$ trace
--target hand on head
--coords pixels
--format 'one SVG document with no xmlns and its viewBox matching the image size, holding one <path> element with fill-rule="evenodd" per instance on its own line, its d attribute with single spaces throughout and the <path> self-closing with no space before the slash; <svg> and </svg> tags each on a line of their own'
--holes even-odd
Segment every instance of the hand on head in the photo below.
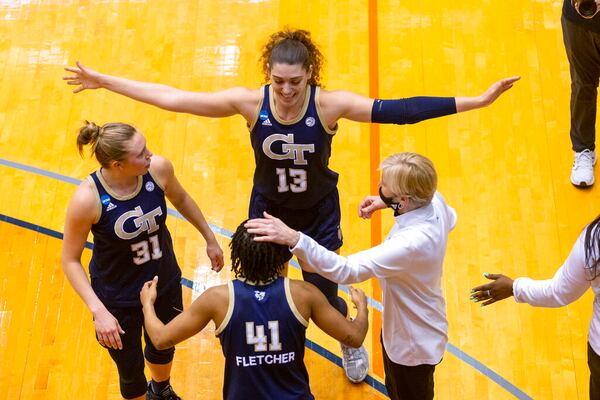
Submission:
<svg viewBox="0 0 600 400">
<path fill-rule="evenodd" d="M 513 296 L 513 280 L 505 275 L 484 273 L 484 277 L 493 281 L 492 282 L 472 288 L 470 299 L 476 302 L 483 302 L 480 306 L 486 306 L 509 297 Z"/>
<path fill-rule="evenodd" d="M 293 248 L 297 243 L 299 239 L 299 233 L 296 231 L 290 228 L 278 218 L 272 216 L 266 212 L 263 212 L 264 218 L 257 218 L 249 220 L 244 225 L 248 232 L 249 233 L 257 235 L 253 240 L 260 242 L 271 242 L 279 244 L 286 245 Z"/>
</svg>

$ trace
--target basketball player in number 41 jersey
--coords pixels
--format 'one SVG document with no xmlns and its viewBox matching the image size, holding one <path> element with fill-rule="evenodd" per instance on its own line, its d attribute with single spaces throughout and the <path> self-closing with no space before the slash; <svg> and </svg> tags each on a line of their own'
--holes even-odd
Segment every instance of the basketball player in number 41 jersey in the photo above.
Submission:
<svg viewBox="0 0 600 400">
<path fill-rule="evenodd" d="M 357 306 L 357 316 L 352 322 L 348 320 L 332 307 L 322 293 L 313 285 L 303 281 L 291 280 L 280 275 L 291 256 L 287 247 L 270 243 L 257 242 L 244 228 L 245 220 L 237 229 L 232 239 L 231 246 L 232 271 L 237 279 L 227 284 L 210 288 L 195 300 L 189 308 L 165 325 L 156 316 L 155 310 L 156 288 L 160 281 L 157 277 L 145 284 L 140 295 L 143 308 L 146 329 L 153 343 L 158 349 L 170 347 L 190 337 L 200 331 L 212 320 L 221 343 L 225 359 L 223 398 L 227 400 L 258 399 L 298 400 L 314 398 L 310 391 L 308 376 L 303 360 L 304 354 L 305 330 L 311 317 L 325 333 L 350 346 L 359 347 L 367 334 L 368 314 L 365 294 L 360 290 L 351 288 L 352 302 Z"/>
</svg>

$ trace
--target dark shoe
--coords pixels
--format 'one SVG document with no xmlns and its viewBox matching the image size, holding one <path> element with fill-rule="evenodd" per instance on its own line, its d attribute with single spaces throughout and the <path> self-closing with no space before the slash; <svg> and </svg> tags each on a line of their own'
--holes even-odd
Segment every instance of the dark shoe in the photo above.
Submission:
<svg viewBox="0 0 600 400">
<path fill-rule="evenodd" d="M 182 400 L 174 391 L 171 385 L 169 385 L 159 394 L 155 393 L 152 388 L 150 381 L 148 384 L 147 396 L 147 400 Z"/>
</svg>

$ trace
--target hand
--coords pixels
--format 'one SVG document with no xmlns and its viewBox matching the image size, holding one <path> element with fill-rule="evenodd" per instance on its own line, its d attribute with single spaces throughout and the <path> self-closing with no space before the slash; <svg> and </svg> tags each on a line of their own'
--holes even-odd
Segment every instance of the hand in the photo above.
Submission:
<svg viewBox="0 0 600 400">
<path fill-rule="evenodd" d="M 155 276 L 152 281 L 148 281 L 144 284 L 140 293 L 140 299 L 142 306 L 146 307 L 147 306 L 153 306 L 155 301 L 157 297 L 157 292 L 158 276 Z"/>
<path fill-rule="evenodd" d="M 513 87 L 514 83 L 520 79 L 520 76 L 513 76 L 515 77 L 506 78 L 496 82 L 489 87 L 480 97 L 481 104 L 482 108 L 491 104 L 502 94 L 506 91 Z"/>
<path fill-rule="evenodd" d="M 247 221 L 245 227 L 249 233 L 257 235 L 254 240 L 258 242 L 271 242 L 279 244 L 286 245 L 293 248 L 297 243 L 300 237 L 298 232 L 290 228 L 279 219 L 270 215 L 266 212 L 263 212 L 264 218 L 258 218 Z"/>
<path fill-rule="evenodd" d="M 211 261 L 212 271 L 219 272 L 223 268 L 224 264 L 224 257 L 223 252 L 218 243 L 214 242 L 216 243 L 207 245 L 207 255 Z"/>
<path fill-rule="evenodd" d="M 78 61 L 76 62 L 77 67 L 72 67 L 68 66 L 64 68 L 67 71 L 74 73 L 75 75 L 68 76 L 64 76 L 63 80 L 67 81 L 67 85 L 81 85 L 74 89 L 72 93 L 77 93 L 82 91 L 86 89 L 96 89 L 102 87 L 101 80 L 101 74 L 93 70 L 86 67 Z"/>
<path fill-rule="evenodd" d="M 486 301 L 480 305 L 482 306 L 486 306 L 509 297 L 513 296 L 513 279 L 501 274 L 492 274 L 484 273 L 484 276 L 488 279 L 492 280 L 493 282 L 472 288 L 470 299 L 475 302 Z"/>
<path fill-rule="evenodd" d="M 122 350 L 122 343 L 120 335 L 125 333 L 120 326 L 118 321 L 105 307 L 103 309 L 94 314 L 94 322 L 98 343 L 104 347 Z"/>
<path fill-rule="evenodd" d="M 357 309 L 366 308 L 367 306 L 367 299 L 365 293 L 360 289 L 355 288 L 351 286 L 349 286 L 350 296 L 351 294 L 351 300 Z"/>
<path fill-rule="evenodd" d="M 364 219 L 370 219 L 373 212 L 378 210 L 385 209 L 386 206 L 382 199 L 378 196 L 366 196 L 359 205 L 358 210 L 358 216 Z"/>
</svg>

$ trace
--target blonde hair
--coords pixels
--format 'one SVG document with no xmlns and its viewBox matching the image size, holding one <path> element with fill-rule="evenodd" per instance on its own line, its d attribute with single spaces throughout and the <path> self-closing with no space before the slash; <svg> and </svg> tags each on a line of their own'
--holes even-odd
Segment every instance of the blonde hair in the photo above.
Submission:
<svg viewBox="0 0 600 400">
<path fill-rule="evenodd" d="M 103 168 L 109 168 L 111 161 L 120 161 L 125 159 L 128 152 L 126 144 L 135 134 L 136 130 L 133 126 L 123 123 L 108 123 L 100 127 L 93 122 L 85 121 L 85 125 L 80 128 L 77 140 L 77 146 L 80 154 L 83 158 L 83 147 L 88 144 L 91 146 L 90 153 L 94 155 Z"/>
<path fill-rule="evenodd" d="M 307 72 L 312 65 L 312 72 L 311 77 L 308 82 L 309 85 L 321 86 L 321 72 L 324 62 L 324 57 L 311 37 L 310 31 L 302 30 L 293 30 L 288 27 L 271 35 L 267 43 L 263 48 L 260 60 L 266 83 L 270 81 L 270 67 L 277 63 L 282 63 L 292 65 L 296 65 L 300 64 Z"/>
<path fill-rule="evenodd" d="M 405 195 L 409 196 L 417 205 L 422 206 L 427 204 L 432 200 L 437 188 L 437 175 L 433 163 L 427 158 L 419 154 L 410 152 L 404 152 L 391 155 L 382 161 L 380 168 L 382 171 L 382 176 L 385 181 L 388 188 L 396 196 Z"/>
</svg>

